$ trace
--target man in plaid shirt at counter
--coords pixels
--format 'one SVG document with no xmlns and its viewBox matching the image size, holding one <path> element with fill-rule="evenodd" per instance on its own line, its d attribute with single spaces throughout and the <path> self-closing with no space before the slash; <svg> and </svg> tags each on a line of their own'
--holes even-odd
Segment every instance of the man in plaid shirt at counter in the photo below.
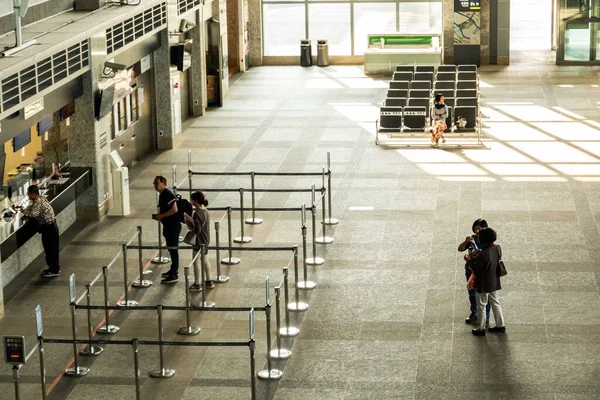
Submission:
<svg viewBox="0 0 600 400">
<path fill-rule="evenodd" d="M 43 271 L 42 276 L 49 278 L 60 276 L 59 255 L 59 232 L 55 217 L 54 211 L 48 200 L 44 197 L 39 195 L 39 188 L 33 184 L 27 190 L 27 195 L 33 204 L 24 210 L 21 206 L 22 215 L 35 219 L 38 226 L 38 231 L 42 236 L 42 242 L 46 257 L 46 262 L 48 266 L 47 270 Z"/>
</svg>

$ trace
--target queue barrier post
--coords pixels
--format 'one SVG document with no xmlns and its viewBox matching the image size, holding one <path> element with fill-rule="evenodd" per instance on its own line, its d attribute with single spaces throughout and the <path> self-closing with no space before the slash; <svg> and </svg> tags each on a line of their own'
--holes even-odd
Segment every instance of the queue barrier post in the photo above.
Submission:
<svg viewBox="0 0 600 400">
<path fill-rule="evenodd" d="M 292 311 L 304 311 L 308 309 L 308 304 L 304 302 L 300 301 L 299 288 L 299 278 L 298 247 L 296 244 L 293 251 L 295 253 L 293 254 L 294 270 L 294 289 L 295 301 L 288 304 L 288 309 Z"/>
<path fill-rule="evenodd" d="M 140 375 L 139 360 L 138 339 L 133 339 L 132 342 L 134 360 L 135 378 L 135 382 L 136 400 L 141 400 L 141 394 Z"/>
<path fill-rule="evenodd" d="M 73 340 L 74 366 L 69 368 L 65 370 L 65 376 L 84 376 L 88 374 L 89 370 L 88 368 L 79 366 L 78 353 L 77 342 L 76 344 L 77 338 L 76 315 L 76 306 L 74 302 L 71 303 L 72 332 Z"/>
<path fill-rule="evenodd" d="M 239 191 L 240 199 L 240 236 L 234 238 L 233 241 L 236 243 L 249 243 L 252 241 L 252 237 L 244 235 L 244 189 L 240 187 Z"/>
<path fill-rule="evenodd" d="M 200 268 L 201 270 L 201 278 L 202 292 L 201 297 L 202 301 L 201 305 L 202 307 L 213 308 L 215 307 L 215 302 L 207 301 L 206 298 L 206 289 L 207 291 L 206 284 L 204 268 L 204 262 L 202 261 L 202 257 L 206 257 L 205 256 L 201 254 L 203 247 L 199 248 L 197 251 L 196 257 L 200 257 L 201 259 L 201 264 Z"/>
<path fill-rule="evenodd" d="M 150 280 L 144 280 L 143 278 L 144 274 L 145 276 L 143 259 L 142 240 L 142 227 L 137 225 L 138 243 L 139 247 L 138 252 L 139 275 L 139 279 L 132 282 L 132 286 L 138 288 L 149 288 L 154 283 Z"/>
<path fill-rule="evenodd" d="M 216 283 L 225 283 L 229 281 L 229 276 L 223 275 L 221 274 L 220 249 L 220 221 L 215 221 L 215 230 L 216 252 L 216 259 L 217 277 L 213 281 Z"/>
<path fill-rule="evenodd" d="M 173 190 L 173 194 L 177 195 L 177 170 L 176 165 L 173 165 L 172 168 L 172 178 Z"/>
<path fill-rule="evenodd" d="M 320 265 L 324 264 L 324 259 L 317 256 L 316 243 L 316 201 L 315 186 L 313 183 L 312 188 L 312 203 L 311 212 L 312 234 L 312 257 L 306 259 L 307 264 L 312 265 Z"/>
<path fill-rule="evenodd" d="M 88 345 L 81 350 L 79 354 L 85 356 L 98 356 L 103 352 L 103 348 L 99 346 L 93 346 L 92 341 L 93 332 L 92 323 L 91 308 L 87 308 L 87 313 L 88 335 Z M 91 285 L 86 283 L 86 303 L 88 307 L 91 306 Z"/>
<path fill-rule="evenodd" d="M 103 281 L 104 295 L 104 304 L 105 310 L 104 308 L 105 318 L 105 324 L 99 328 L 98 328 L 97 332 L 101 334 L 114 334 L 118 332 L 120 328 L 118 326 L 112 325 L 110 323 L 109 301 L 108 298 L 109 297 L 108 290 L 108 267 L 104 266 L 102 268 Z"/>
<path fill-rule="evenodd" d="M 164 364 L 163 339 L 163 330 L 162 309 L 162 305 L 157 305 L 158 325 L 158 339 L 160 343 L 159 346 L 159 369 L 155 371 L 150 372 L 149 376 L 155 378 L 171 378 L 175 373 L 174 369 L 165 368 Z"/>
<path fill-rule="evenodd" d="M 280 305 L 281 301 L 280 296 L 280 287 L 276 285 L 275 290 L 276 316 L 276 335 L 277 349 L 270 350 L 269 354 L 271 358 L 280 359 L 287 359 L 291 356 L 292 352 L 289 350 L 282 347 L 281 334 L 281 316 Z"/>
<path fill-rule="evenodd" d="M 43 337 L 39 336 L 41 337 L 38 337 L 39 343 L 38 349 L 40 362 L 40 372 L 41 388 L 42 400 L 46 400 L 46 381 L 45 362 L 43 341 Z"/>
<path fill-rule="evenodd" d="M 289 301 L 288 267 L 287 266 L 283 268 L 284 297 L 285 305 L 285 327 L 281 328 L 281 335 L 289 337 L 297 336 L 299 332 L 299 328 L 291 326 L 290 316 Z"/>
<path fill-rule="evenodd" d="M 323 244 L 330 244 L 334 242 L 334 238 L 327 236 L 326 229 L 327 226 L 326 221 L 326 204 L 324 196 L 325 194 L 325 169 L 323 166 L 322 171 L 322 187 L 320 200 L 321 204 L 321 218 L 322 232 L 322 236 L 316 238 L 316 243 Z"/>
<path fill-rule="evenodd" d="M 271 329 L 271 321 L 270 286 L 269 277 L 267 276 L 265 284 L 266 290 L 266 299 L 265 310 L 266 324 L 266 328 L 267 362 L 267 369 L 259 371 L 258 376 L 259 379 L 277 380 L 281 378 L 283 374 L 281 370 L 275 369 L 272 368 L 272 363 L 271 358 L 269 353 L 272 346 Z"/>
<path fill-rule="evenodd" d="M 171 262 L 170 257 L 162 255 L 162 251 L 161 246 L 162 242 L 161 233 L 161 225 L 160 221 L 157 221 L 158 231 L 158 241 L 157 241 L 159 249 L 158 250 L 158 256 L 153 259 L 151 263 L 160 264 L 165 264 Z M 160 211 L 159 204 L 159 193 L 157 193 L 156 201 L 157 205 L 157 213 L 161 212 Z"/>
<path fill-rule="evenodd" d="M 250 356 L 250 363 L 251 385 L 251 399 L 256 400 L 257 392 L 257 378 L 256 373 L 255 352 L 255 348 L 256 344 L 254 336 L 255 336 L 254 327 L 254 308 L 252 308 L 249 313 L 249 340 L 248 344 Z"/>
<path fill-rule="evenodd" d="M 193 177 L 192 168 L 192 154 L 190 149 L 188 152 L 188 185 L 190 200 L 191 202 L 192 188 L 192 181 Z"/>
<path fill-rule="evenodd" d="M 302 204 L 302 237 L 303 259 L 303 281 L 298 282 L 297 285 L 298 289 L 309 290 L 316 288 L 316 283 L 308 280 L 307 254 L 307 238 L 306 215 L 306 211 L 305 204 Z"/>
<path fill-rule="evenodd" d="M 232 257 L 232 241 L 233 243 L 232 234 L 232 227 L 231 212 L 232 214 L 231 206 L 227 206 L 227 212 L 228 234 L 228 256 L 220 260 L 221 263 L 227 265 L 236 265 L 240 263 L 241 259 L 237 257 Z"/>
<path fill-rule="evenodd" d="M 137 306 L 138 302 L 134 300 L 129 300 L 128 296 L 129 296 L 128 272 L 127 257 L 127 244 L 122 244 L 123 265 L 124 275 L 124 299 L 118 302 L 117 305 L 121 307 L 128 307 Z"/>
<path fill-rule="evenodd" d="M 251 224 L 261 224 L 264 220 L 256 217 L 255 208 L 256 208 L 255 189 L 255 172 L 251 170 L 250 174 L 251 180 L 251 200 L 252 204 L 251 213 L 251 218 L 246 219 L 244 223 Z"/>
<path fill-rule="evenodd" d="M 13 375 L 15 394 L 15 398 L 16 400 L 20 400 L 20 396 L 19 379 L 20 378 L 19 373 L 20 365 L 14 365 L 12 369 L 13 371 Z"/>
<path fill-rule="evenodd" d="M 331 160 L 331 153 L 329 150 L 327 153 L 327 165 L 328 185 L 327 189 L 328 199 L 328 209 L 329 217 L 325 220 L 325 224 L 330 225 L 337 225 L 340 221 L 337 219 L 332 217 L 332 183 Z"/>
<path fill-rule="evenodd" d="M 191 326 L 191 320 L 190 309 L 191 305 L 189 297 L 189 267 L 184 267 L 185 285 L 185 296 L 186 318 L 186 326 L 178 329 L 177 333 L 181 335 L 186 335 L 191 336 L 199 334 L 202 328 L 196 327 Z"/>
</svg>

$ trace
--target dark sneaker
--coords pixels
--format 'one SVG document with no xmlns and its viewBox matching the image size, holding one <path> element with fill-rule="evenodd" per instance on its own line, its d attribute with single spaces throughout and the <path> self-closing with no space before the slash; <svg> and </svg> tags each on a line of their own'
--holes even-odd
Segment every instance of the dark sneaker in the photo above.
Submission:
<svg viewBox="0 0 600 400">
<path fill-rule="evenodd" d="M 472 313 L 465 319 L 465 323 L 467 324 L 471 324 L 477 322 L 478 318 L 476 313 Z"/>
<path fill-rule="evenodd" d="M 472 332 L 473 335 L 476 336 L 485 336 L 486 333 L 485 330 L 473 329 Z"/>
<path fill-rule="evenodd" d="M 202 288 L 201 284 L 193 283 L 195 284 L 190 285 L 189 287 L 189 291 L 192 292 L 201 292 L 202 290 Z"/>
<path fill-rule="evenodd" d="M 209 280 L 205 281 L 205 287 L 209 289 L 211 289 L 215 287 L 215 285 L 212 280 Z"/>
<path fill-rule="evenodd" d="M 60 275 L 60 271 L 56 272 L 51 271 L 48 269 L 44 271 L 43 271 L 41 275 L 46 278 L 50 278 L 57 277 Z"/>
<path fill-rule="evenodd" d="M 491 328 L 487 329 L 490 331 L 488 332 L 500 333 L 504 333 L 506 332 L 506 328 L 504 326 L 502 327 L 496 327 L 498 326 Z"/>
<path fill-rule="evenodd" d="M 174 275 L 169 275 L 161 280 L 161 284 L 169 284 L 178 282 L 178 276 Z"/>
<path fill-rule="evenodd" d="M 170 269 L 169 271 L 162 273 L 161 276 L 163 278 L 165 278 L 171 275 Z"/>
</svg>

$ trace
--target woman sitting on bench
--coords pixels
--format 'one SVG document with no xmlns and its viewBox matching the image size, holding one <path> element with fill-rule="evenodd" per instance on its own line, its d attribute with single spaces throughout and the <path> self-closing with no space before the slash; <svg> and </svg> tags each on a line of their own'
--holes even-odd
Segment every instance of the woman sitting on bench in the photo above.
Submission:
<svg viewBox="0 0 600 400">
<path fill-rule="evenodd" d="M 431 141 L 433 146 L 437 146 L 440 139 L 442 140 L 442 144 L 446 142 L 444 135 L 444 132 L 447 128 L 446 124 L 446 120 L 448 116 L 448 109 L 444 102 L 444 96 L 438 92 L 435 97 L 434 107 L 432 114 L 432 120 Z"/>
</svg>

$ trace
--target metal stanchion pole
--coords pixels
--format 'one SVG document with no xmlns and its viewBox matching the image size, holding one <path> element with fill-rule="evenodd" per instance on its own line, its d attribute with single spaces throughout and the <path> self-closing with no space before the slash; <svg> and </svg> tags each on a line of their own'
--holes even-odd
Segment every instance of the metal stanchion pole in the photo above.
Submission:
<svg viewBox="0 0 600 400">
<path fill-rule="evenodd" d="M 294 336 L 298 335 L 299 331 L 297 327 L 290 326 L 289 300 L 289 296 L 288 273 L 288 267 L 284 267 L 283 270 L 284 292 L 284 299 L 286 307 L 285 308 L 285 327 L 281 328 L 280 332 L 282 336 Z"/>
<path fill-rule="evenodd" d="M 251 170 L 250 174 L 251 178 L 251 192 L 252 190 L 251 196 L 252 208 L 251 213 L 252 217 L 245 220 L 247 221 L 244 221 L 248 224 L 260 224 L 264 221 L 260 218 L 256 218 L 255 211 L 256 206 L 255 193 L 255 172 Z"/>
<path fill-rule="evenodd" d="M 162 248 L 161 229 L 161 225 L 160 221 L 157 221 L 158 231 L 158 242 L 159 251 L 158 256 L 153 259 L 151 263 L 160 264 L 165 264 L 170 262 L 170 257 L 162 255 L 162 251 L 161 246 Z M 159 193 L 157 192 L 156 202 L 157 204 L 157 213 L 161 212 L 160 211 L 158 203 L 159 203 Z"/>
<path fill-rule="evenodd" d="M 176 165 L 173 165 L 172 168 L 172 176 L 173 192 L 176 196 L 177 192 L 177 186 L 176 188 L 177 180 L 177 170 Z"/>
<path fill-rule="evenodd" d="M 229 281 L 229 276 L 221 275 L 220 248 L 220 222 L 216 220 L 215 225 L 215 230 L 216 252 L 216 259 L 217 277 L 213 281 L 216 283 L 225 283 Z"/>
<path fill-rule="evenodd" d="M 201 275 L 202 295 L 201 293 L 202 302 L 201 306 L 204 307 L 211 308 L 215 307 L 215 303 L 210 301 L 206 301 L 206 283 L 205 279 L 204 266 L 201 260 Z M 201 251 L 204 249 L 202 248 L 199 250 Z M 202 258 L 202 255 L 198 256 Z"/>
<path fill-rule="evenodd" d="M 325 222 L 328 225 L 337 225 L 340 221 L 337 219 L 332 217 L 332 185 L 331 180 L 332 182 L 331 163 L 331 152 L 327 151 L 327 163 L 328 185 L 327 189 L 328 199 L 328 206 L 329 218 L 326 219 Z"/>
<path fill-rule="evenodd" d="M 15 390 L 15 400 L 20 400 L 19 380 L 19 372 L 20 366 L 14 364 L 13 369 L 14 388 Z"/>
<path fill-rule="evenodd" d="M 159 370 L 150 372 L 149 376 L 156 378 L 168 378 L 172 377 L 176 373 L 174 369 L 165 368 L 164 364 L 163 341 L 163 332 L 162 309 L 162 305 L 157 305 L 158 323 L 158 339 L 160 343 L 159 346 Z"/>
<path fill-rule="evenodd" d="M 272 369 L 272 365 L 271 358 L 269 354 L 270 350 L 272 346 L 271 331 L 271 321 L 270 317 L 271 313 L 270 294 L 270 288 L 269 277 L 267 276 L 265 284 L 266 290 L 266 302 L 265 307 L 266 327 L 266 331 L 267 339 L 266 337 L 267 347 L 267 369 L 263 370 L 258 373 L 258 377 L 262 379 L 271 379 L 275 380 L 280 379 L 282 375 L 282 371 L 276 369 Z"/>
<path fill-rule="evenodd" d="M 227 206 L 227 212 L 228 234 L 228 257 L 223 258 L 220 262 L 227 265 L 235 265 L 240 263 L 241 259 L 237 257 L 232 257 L 232 233 L 231 210 L 231 206 Z"/>
<path fill-rule="evenodd" d="M 307 290 L 316 288 L 316 283 L 308 280 L 307 254 L 307 240 L 306 213 L 305 204 L 302 204 L 302 237 L 303 259 L 303 281 L 297 282 L 297 287 L 300 289 L 305 289 Z"/>
<path fill-rule="evenodd" d="M 234 238 L 233 241 L 237 243 L 248 243 L 252 241 L 252 237 L 246 236 L 244 234 L 244 189 L 240 187 L 239 191 L 240 197 L 240 236 Z"/>
<path fill-rule="evenodd" d="M 250 363 L 251 385 L 251 399 L 256 400 L 257 392 L 257 379 L 256 374 L 255 351 L 255 344 L 256 346 L 254 335 L 254 309 L 252 309 L 249 314 L 249 341 Z"/>
<path fill-rule="evenodd" d="M 321 265 L 324 263 L 324 259 L 320 257 L 317 257 L 316 244 L 316 203 L 315 186 L 313 183 L 312 188 L 312 204 L 311 211 L 312 233 L 312 256 L 306 260 L 307 264 L 312 265 Z"/>
<path fill-rule="evenodd" d="M 76 314 L 75 304 L 74 301 L 71 305 L 72 330 L 73 341 L 74 367 L 69 368 L 65 371 L 65 375 L 70 376 L 83 376 L 88 375 L 89 369 L 85 367 L 79 367 L 78 356 L 78 350 L 76 341 L 77 339 Z"/>
<path fill-rule="evenodd" d="M 138 243 L 139 247 L 138 252 L 139 274 L 140 278 L 132 283 L 132 286 L 138 288 L 147 288 L 149 287 L 154 283 L 150 280 L 144 280 L 143 277 L 145 273 L 143 267 L 144 269 L 143 261 L 142 238 L 142 227 L 138 225 L 137 229 L 138 233 Z"/>
<path fill-rule="evenodd" d="M 127 244 L 122 244 L 123 261 L 124 277 L 124 287 L 125 295 L 124 299 L 117 303 L 117 306 L 126 307 L 133 306 L 137 306 L 138 302 L 134 300 L 129 300 L 128 297 L 129 288 L 128 283 L 128 276 L 127 253 Z"/>
<path fill-rule="evenodd" d="M 141 391 L 139 375 L 140 375 L 139 366 L 139 358 L 138 343 L 138 339 L 133 339 L 132 341 L 134 361 L 135 375 L 135 384 L 136 396 L 136 400 L 141 400 Z"/>
<path fill-rule="evenodd" d="M 111 325 L 109 320 L 110 316 L 109 308 L 108 291 L 108 268 L 105 266 L 102 267 L 103 281 L 104 292 L 105 320 L 105 324 L 97 330 L 98 333 L 103 334 L 114 334 L 118 332 L 120 328 L 114 325 Z"/>
<path fill-rule="evenodd" d="M 298 255 L 298 248 L 296 244 L 294 247 L 294 255 L 293 253 L 294 261 L 294 286 L 295 302 L 288 303 L 288 309 L 292 311 L 304 311 L 308 309 L 308 304 L 300 301 L 299 290 L 299 278 Z"/>
<path fill-rule="evenodd" d="M 46 400 L 46 388 L 45 375 L 46 377 L 45 368 L 44 355 L 43 338 L 39 336 L 39 345 L 38 347 L 40 363 L 40 372 L 41 384 L 42 400 Z"/>
<path fill-rule="evenodd" d="M 321 221 L 322 229 L 322 236 L 316 238 L 316 242 L 320 244 L 331 244 L 335 240 L 331 237 L 327 236 L 326 231 L 327 224 L 326 223 L 326 204 L 323 191 L 321 191 L 320 204 L 321 202 L 321 213 L 322 217 Z M 322 186 L 325 191 L 324 181 L 325 177 L 325 169 L 323 166 L 322 171 L 322 181 L 323 179 Z"/>
<path fill-rule="evenodd" d="M 276 311 L 276 333 L 277 349 L 270 350 L 269 354 L 271 358 L 282 359 L 288 359 L 291 355 L 291 351 L 286 349 L 282 348 L 281 337 L 281 325 L 280 302 L 280 288 L 278 285 L 275 289 Z"/>
<path fill-rule="evenodd" d="M 192 157 L 191 150 L 189 150 L 188 153 L 188 184 L 190 200 L 191 202 L 192 188 L 192 180 L 193 176 L 192 169 Z"/>
<path fill-rule="evenodd" d="M 201 328 L 197 327 L 193 327 L 191 324 L 191 320 L 190 309 L 191 305 L 189 297 L 189 267 L 184 267 L 185 283 L 185 298 L 186 316 L 186 320 L 187 326 L 178 329 L 178 334 L 183 335 L 195 335 L 200 334 Z"/>
<path fill-rule="evenodd" d="M 79 355 L 90 356 L 95 356 L 99 355 L 103 352 L 103 348 L 99 346 L 92 345 L 92 338 L 93 334 L 92 321 L 91 310 L 89 307 L 87 310 L 88 336 L 88 345 L 80 351 Z M 88 307 L 91 306 L 91 285 L 86 283 L 86 303 Z"/>
</svg>

